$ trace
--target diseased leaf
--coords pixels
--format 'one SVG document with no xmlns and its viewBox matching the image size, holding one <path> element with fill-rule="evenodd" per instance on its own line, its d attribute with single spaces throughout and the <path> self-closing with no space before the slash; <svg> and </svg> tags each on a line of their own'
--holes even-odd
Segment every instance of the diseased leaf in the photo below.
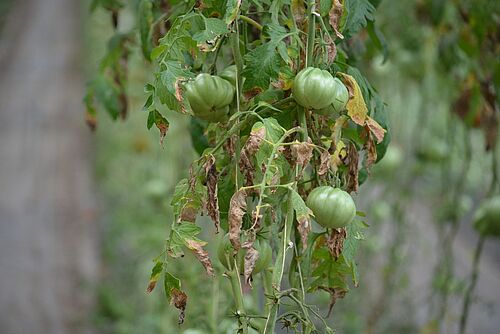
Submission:
<svg viewBox="0 0 500 334">
<path fill-rule="evenodd" d="M 148 116 L 147 125 L 148 129 L 150 129 L 154 123 L 160 132 L 160 143 L 162 144 L 170 125 L 167 119 L 162 116 L 160 112 L 155 109 L 150 111 Z"/>
<path fill-rule="evenodd" d="M 152 292 L 156 285 L 163 271 L 164 266 L 162 261 L 156 261 L 151 273 L 150 278 L 148 285 L 147 290 L 148 293 Z"/>
<path fill-rule="evenodd" d="M 240 10 L 242 0 L 228 0 L 226 3 L 226 10 L 224 18 L 225 23 L 229 26 L 230 25 L 235 21 L 237 17 Z"/>
<path fill-rule="evenodd" d="M 241 189 L 235 192 L 231 198 L 230 203 L 228 218 L 229 226 L 229 238 L 234 249 L 237 251 L 241 248 L 240 240 L 240 236 L 243 216 L 245 213 L 247 208 L 246 199 L 246 191 Z"/>
<path fill-rule="evenodd" d="M 359 172 L 359 154 L 356 147 L 353 143 L 349 143 L 348 152 L 348 160 L 349 158 L 348 166 L 349 170 L 348 171 L 348 181 L 347 188 L 348 192 L 357 192 L 359 184 L 358 180 Z"/>
<path fill-rule="evenodd" d="M 252 273 L 256 263 L 259 257 L 259 252 L 254 248 L 254 244 L 256 236 L 253 229 L 247 233 L 247 238 L 243 244 L 242 243 L 242 248 L 246 250 L 246 253 L 244 259 L 244 278 L 246 283 L 251 287 Z"/>
<path fill-rule="evenodd" d="M 357 124 L 362 126 L 365 125 L 366 119 L 368 115 L 368 110 L 361 91 L 359 86 L 355 79 L 351 76 L 343 73 L 339 73 L 342 78 L 344 83 L 349 90 L 350 98 L 347 104 L 347 109 L 349 117 Z"/>
<path fill-rule="evenodd" d="M 300 166 L 299 174 L 302 175 L 303 172 L 305 168 L 311 159 L 312 158 L 313 146 L 311 140 L 310 142 L 310 139 L 308 143 L 303 142 L 299 143 L 299 142 L 291 144 L 291 150 L 292 156 L 295 160 L 296 165 Z"/>
<path fill-rule="evenodd" d="M 338 0 L 333 0 L 332 2 L 332 6 L 329 13 L 329 22 L 335 32 L 336 36 L 339 38 L 343 39 L 345 37 L 340 33 L 339 28 L 339 23 L 342 16 L 343 11 L 343 7 L 342 3 Z"/>
<path fill-rule="evenodd" d="M 307 249 L 307 244 L 308 236 L 311 230 L 311 217 L 313 214 L 311 210 L 307 206 L 301 196 L 294 190 L 292 190 L 292 203 L 296 216 L 298 222 L 297 229 L 301 237 L 301 241 L 303 246 L 303 250 Z"/>
<path fill-rule="evenodd" d="M 261 122 L 254 123 L 254 125 L 250 133 L 250 135 L 240 153 L 239 168 L 244 174 L 246 178 L 246 185 L 249 186 L 253 185 L 255 170 L 255 166 L 252 165 L 251 159 L 259 149 L 266 135 L 266 129 Z"/>
<path fill-rule="evenodd" d="M 367 116 L 366 119 L 366 125 L 371 132 L 375 137 L 377 141 L 377 144 L 379 144 L 383 141 L 385 134 L 387 131 L 371 117 Z"/>
<path fill-rule="evenodd" d="M 207 195 L 207 199 L 206 208 L 208 213 L 215 225 L 216 233 L 220 232 L 219 231 L 220 223 L 220 216 L 218 200 L 217 192 L 218 192 L 217 186 L 218 178 L 218 174 L 215 165 L 215 157 L 211 154 L 204 166 L 206 178 Z"/>
<path fill-rule="evenodd" d="M 341 253 L 342 253 L 344 241 L 346 237 L 346 232 L 345 228 L 340 228 L 342 229 L 332 229 L 330 233 L 327 237 L 326 242 L 328 249 L 331 255 L 334 259 L 338 259 L 339 258 Z"/>
<path fill-rule="evenodd" d="M 171 290 L 172 298 L 171 297 L 171 302 L 179 311 L 178 323 L 179 325 L 184 323 L 185 315 L 185 310 L 187 302 L 187 294 L 182 291 L 175 288 Z"/>
<path fill-rule="evenodd" d="M 320 165 L 318 170 L 318 174 L 319 176 L 323 176 L 327 174 L 331 164 L 331 157 L 330 153 L 326 150 L 322 152 L 320 158 Z"/>
<path fill-rule="evenodd" d="M 198 240 L 188 239 L 186 239 L 186 245 L 188 248 L 194 252 L 195 256 L 202 264 L 206 271 L 208 275 L 213 276 L 214 276 L 214 270 L 208 252 L 201 247 L 207 243 Z"/>
<path fill-rule="evenodd" d="M 197 43 L 199 49 L 204 52 L 210 52 L 215 50 L 218 40 L 224 35 L 229 32 L 226 24 L 223 20 L 216 18 L 207 18 L 203 17 L 205 26 L 205 30 L 200 31 L 194 34 L 193 38 Z"/>
<path fill-rule="evenodd" d="M 368 134 L 368 139 L 365 145 L 366 151 L 365 164 L 365 166 L 368 170 L 377 160 L 377 155 L 376 146 L 373 140 L 372 134 Z"/>
</svg>

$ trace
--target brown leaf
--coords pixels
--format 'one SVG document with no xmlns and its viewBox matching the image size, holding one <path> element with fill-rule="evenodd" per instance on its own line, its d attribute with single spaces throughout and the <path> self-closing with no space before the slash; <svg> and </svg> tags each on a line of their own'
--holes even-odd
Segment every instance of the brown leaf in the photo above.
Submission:
<svg viewBox="0 0 500 334">
<path fill-rule="evenodd" d="M 175 92 L 175 97 L 179 103 L 181 107 L 181 112 L 185 114 L 186 112 L 185 106 L 183 102 L 182 87 L 182 83 L 185 82 L 185 78 L 181 77 L 180 77 L 178 78 L 177 78 L 174 84 Z"/>
<path fill-rule="evenodd" d="M 197 214 L 198 214 L 198 210 L 194 207 L 186 203 L 186 205 L 182 208 L 179 216 L 181 221 L 183 221 L 195 223 Z"/>
<path fill-rule="evenodd" d="M 354 144 L 350 142 L 348 152 L 348 181 L 347 188 L 348 192 L 357 192 L 359 185 L 358 181 L 359 161 L 359 154 Z"/>
<path fill-rule="evenodd" d="M 186 239 L 186 246 L 191 250 L 194 252 L 195 256 L 202 264 L 206 271 L 208 275 L 213 276 L 214 276 L 214 270 L 208 252 L 204 249 L 203 248 L 201 243 L 195 240 L 190 239 Z"/>
<path fill-rule="evenodd" d="M 485 101 L 480 114 L 480 122 L 484 132 L 485 132 L 485 147 L 486 151 L 488 151 L 495 148 L 497 143 L 498 131 L 498 116 L 496 111 L 495 104 L 497 99 L 496 92 L 490 79 L 489 81 L 485 81 L 480 84 L 482 94 Z"/>
<path fill-rule="evenodd" d="M 330 294 L 330 298 L 329 309 L 328 313 L 326 317 L 328 318 L 330 316 L 337 299 L 341 299 L 344 298 L 347 292 L 346 290 L 339 288 L 334 288 L 322 286 L 319 287 L 319 289 L 326 291 Z"/>
<path fill-rule="evenodd" d="M 226 140 L 227 141 L 223 144 L 224 150 L 230 157 L 234 156 L 235 152 L 235 144 L 238 139 L 238 136 L 234 135 L 232 136 Z"/>
<path fill-rule="evenodd" d="M 368 137 L 367 141 L 365 145 L 366 150 L 366 154 L 365 167 L 369 168 L 376 162 L 377 158 L 377 154 L 376 147 L 371 134 L 369 134 Z"/>
<path fill-rule="evenodd" d="M 341 253 L 342 253 L 343 245 L 344 241 L 346 237 L 346 232 L 345 228 L 340 228 L 342 229 L 332 229 L 330 234 L 327 237 L 326 242 L 328 249 L 330 253 L 334 259 L 338 259 Z"/>
<path fill-rule="evenodd" d="M 326 150 L 322 152 L 320 158 L 320 166 L 318 171 L 318 175 L 321 176 L 326 175 L 330 167 L 331 157 L 330 153 Z"/>
<path fill-rule="evenodd" d="M 171 291 L 172 296 L 171 301 L 172 304 L 180 311 L 179 315 L 178 322 L 179 325 L 183 323 L 184 322 L 185 314 L 185 310 L 187 302 L 187 295 L 182 291 L 175 288 L 174 287 Z"/>
<path fill-rule="evenodd" d="M 205 163 L 204 168 L 206 176 L 207 194 L 207 199 L 206 208 L 208 213 L 215 225 L 216 233 L 220 232 L 219 231 L 220 223 L 220 216 L 218 198 L 217 193 L 217 189 L 218 175 L 215 164 L 215 157 L 211 154 L 209 158 Z"/>
<path fill-rule="evenodd" d="M 297 224 L 297 229 L 300 235 L 303 248 L 301 249 L 305 250 L 306 249 L 308 245 L 307 240 L 308 240 L 308 236 L 311 230 L 311 225 L 310 220 L 304 217 L 297 217 L 298 225 Z"/>
<path fill-rule="evenodd" d="M 252 288 L 251 279 L 252 281 L 252 273 L 256 263 L 259 257 L 258 251 L 253 247 L 255 240 L 255 230 L 251 230 L 247 235 L 247 240 L 242 244 L 242 248 L 247 250 L 244 259 L 244 278 L 246 283 Z"/>
<path fill-rule="evenodd" d="M 246 190 L 238 190 L 231 198 L 228 216 L 229 228 L 229 238 L 234 249 L 237 251 L 241 248 L 240 240 L 240 235 L 243 215 L 245 214 L 247 208 L 246 199 Z"/>
<path fill-rule="evenodd" d="M 385 134 L 387 131 L 377 122 L 372 118 L 368 116 L 366 118 L 366 125 L 371 132 L 375 137 L 377 141 L 377 144 L 379 144 L 383 141 Z"/>
<path fill-rule="evenodd" d="M 333 40 L 329 37 L 326 38 L 328 43 L 327 48 L 327 56 L 328 62 L 329 64 L 333 64 L 337 54 L 337 50 L 336 45 Z"/>
<path fill-rule="evenodd" d="M 263 90 L 263 89 L 259 87 L 255 87 L 249 90 L 244 92 L 244 96 L 247 101 L 251 99 L 262 92 Z"/>
<path fill-rule="evenodd" d="M 291 144 L 291 150 L 292 156 L 295 160 L 295 162 L 299 167 L 300 165 L 300 173 L 301 175 L 303 171 L 309 162 L 312 157 L 313 145 L 312 147 L 311 142 L 310 139 L 308 143 L 303 142 L 299 143 L 299 142 Z"/>
<path fill-rule="evenodd" d="M 160 132 L 160 143 L 162 146 L 165 137 L 169 128 L 169 124 L 163 123 L 156 123 L 156 125 L 158 129 Z"/>
<path fill-rule="evenodd" d="M 241 151 L 240 155 L 239 166 L 241 171 L 245 174 L 246 182 L 247 186 L 253 185 L 254 176 L 255 168 L 251 161 L 251 157 L 256 153 L 265 137 L 266 133 L 265 127 L 260 127 L 252 130 L 248 139 Z"/>
<path fill-rule="evenodd" d="M 366 119 L 368 114 L 368 110 L 361 91 L 359 86 L 356 81 L 353 77 L 344 73 L 338 73 L 342 78 L 344 83 L 348 89 L 350 97 L 348 101 L 346 106 L 348 113 L 349 117 L 357 124 L 363 126 L 365 125 Z"/>
<path fill-rule="evenodd" d="M 333 0 L 332 7 L 329 13 L 329 22 L 333 29 L 334 29 L 336 36 L 342 39 L 345 37 L 340 33 L 341 32 L 337 29 L 339 28 L 339 23 L 342 16 L 343 11 L 343 7 L 342 3 L 338 0 Z"/>
</svg>

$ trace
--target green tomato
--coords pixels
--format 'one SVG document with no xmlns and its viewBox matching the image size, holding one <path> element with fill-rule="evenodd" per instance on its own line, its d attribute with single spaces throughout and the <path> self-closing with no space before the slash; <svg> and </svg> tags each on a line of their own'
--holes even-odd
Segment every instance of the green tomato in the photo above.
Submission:
<svg viewBox="0 0 500 334">
<path fill-rule="evenodd" d="M 439 163 L 445 160 L 448 156 L 448 146 L 444 141 L 437 139 L 435 140 L 430 139 L 426 140 L 424 145 L 421 146 L 417 151 L 417 157 L 422 161 L 433 163 Z"/>
<path fill-rule="evenodd" d="M 496 237 L 500 237 L 500 194 L 483 202 L 477 210 L 474 216 L 474 226 L 476 230 L 481 234 L 488 236 Z"/>
<path fill-rule="evenodd" d="M 331 106 L 333 111 L 340 111 L 344 109 L 349 96 L 346 88 L 339 79 L 333 77 L 328 71 L 319 69 L 320 68 L 307 67 L 299 72 L 295 77 L 292 92 L 297 103 L 305 108 L 319 110 L 327 108 Z M 328 112 L 328 109 L 321 111 L 324 112 Z"/>
<path fill-rule="evenodd" d="M 197 76 L 194 81 L 192 81 L 186 84 L 186 96 L 189 102 L 195 116 L 206 121 L 217 122 L 222 121 L 229 114 L 229 104 L 233 101 L 235 90 L 231 83 L 217 76 L 213 76 L 209 74 L 203 73 Z"/>
<path fill-rule="evenodd" d="M 322 187 L 315 188 L 309 195 L 306 202 L 308 206 L 312 211 L 318 224 L 326 228 L 341 228 L 347 226 L 354 218 L 356 214 L 356 206 L 351 196 L 346 192 L 338 188 L 334 188 L 329 186 L 320 186 Z"/>
<path fill-rule="evenodd" d="M 227 67 L 219 73 L 218 74 L 219 76 L 225 80 L 229 81 L 233 86 L 236 86 L 236 72 L 237 68 L 236 65 L 232 65 Z"/>
<path fill-rule="evenodd" d="M 258 251 L 259 255 L 252 273 L 256 274 L 260 272 L 268 267 L 272 259 L 272 250 L 269 244 L 265 240 L 261 239 L 257 239 L 254 243 L 254 248 Z M 222 265 L 228 270 L 232 270 L 234 264 L 232 255 L 234 251 L 234 249 L 229 239 L 229 235 L 227 233 L 221 241 L 217 250 L 217 256 Z M 244 271 L 244 264 L 245 250 L 240 248 L 236 256 L 236 261 L 239 270 L 242 275 Z"/>
</svg>

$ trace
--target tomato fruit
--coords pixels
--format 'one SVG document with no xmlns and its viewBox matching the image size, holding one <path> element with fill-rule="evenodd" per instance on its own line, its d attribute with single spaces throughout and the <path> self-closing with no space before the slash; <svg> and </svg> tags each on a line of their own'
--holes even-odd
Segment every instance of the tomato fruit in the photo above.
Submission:
<svg viewBox="0 0 500 334">
<path fill-rule="evenodd" d="M 338 188 L 334 188 L 329 186 L 320 186 L 311 191 L 306 201 L 307 205 L 312 211 L 318 224 L 326 228 L 342 228 L 349 224 L 354 218 L 356 214 L 356 206 L 351 196 L 346 192 Z"/>
<path fill-rule="evenodd" d="M 374 166 L 373 170 L 375 175 L 383 177 L 387 177 L 392 178 L 395 172 L 399 169 L 403 162 L 403 157 L 404 159 L 403 153 L 398 146 L 392 145 L 388 147 L 386 152 L 382 159 Z"/>
<path fill-rule="evenodd" d="M 232 65 L 227 67 L 219 73 L 218 74 L 219 76 L 225 80 L 229 81 L 233 86 L 236 86 L 236 69 L 237 71 L 236 65 Z"/>
<path fill-rule="evenodd" d="M 254 247 L 260 255 L 257 260 L 252 274 L 256 274 L 267 268 L 271 262 L 272 258 L 272 250 L 268 243 L 262 239 L 257 239 L 254 243 Z M 217 250 L 217 256 L 222 265 L 227 269 L 230 270 L 232 269 L 234 264 L 232 255 L 234 250 L 228 236 L 230 235 L 226 234 L 221 241 Z M 244 268 L 244 260 L 246 249 L 240 249 L 237 254 L 236 259 L 240 273 L 243 274 Z"/>
<path fill-rule="evenodd" d="M 448 152 L 449 148 L 445 142 L 439 139 L 427 139 L 421 147 L 417 151 L 417 157 L 422 161 L 432 163 L 439 163 L 445 160 L 448 156 Z"/>
<path fill-rule="evenodd" d="M 339 79 L 332 76 L 328 71 L 317 68 L 307 67 L 299 72 L 295 77 L 292 92 L 297 103 L 305 108 L 319 110 L 321 114 L 342 111 L 345 107 L 349 97 L 347 89 Z"/>
<path fill-rule="evenodd" d="M 217 76 L 213 76 L 206 73 L 201 73 L 194 80 L 186 84 L 186 96 L 195 116 L 201 119 L 208 121 L 218 122 L 224 119 L 229 114 L 229 104 L 233 101 L 235 90 L 231 83 Z"/>
<path fill-rule="evenodd" d="M 477 210 L 474 216 L 474 226 L 477 231 L 481 234 L 488 236 L 496 237 L 500 237 L 500 194 L 483 202 Z"/>
</svg>

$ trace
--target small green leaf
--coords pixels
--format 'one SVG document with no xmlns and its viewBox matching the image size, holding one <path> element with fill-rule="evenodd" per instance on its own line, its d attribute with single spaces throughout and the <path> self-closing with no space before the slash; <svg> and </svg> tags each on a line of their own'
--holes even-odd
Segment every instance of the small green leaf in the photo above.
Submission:
<svg viewBox="0 0 500 334">
<path fill-rule="evenodd" d="M 175 289 L 180 290 L 181 288 L 181 283 L 179 279 L 171 274 L 170 272 L 166 271 L 164 277 L 164 284 L 165 294 L 168 301 L 170 302 L 172 297 L 172 290 Z"/>
<path fill-rule="evenodd" d="M 152 292 L 155 287 L 157 282 L 160 277 L 160 276 L 163 271 L 164 266 L 162 261 L 156 261 L 151 273 L 149 282 L 147 290 L 147 292 Z"/>
</svg>

